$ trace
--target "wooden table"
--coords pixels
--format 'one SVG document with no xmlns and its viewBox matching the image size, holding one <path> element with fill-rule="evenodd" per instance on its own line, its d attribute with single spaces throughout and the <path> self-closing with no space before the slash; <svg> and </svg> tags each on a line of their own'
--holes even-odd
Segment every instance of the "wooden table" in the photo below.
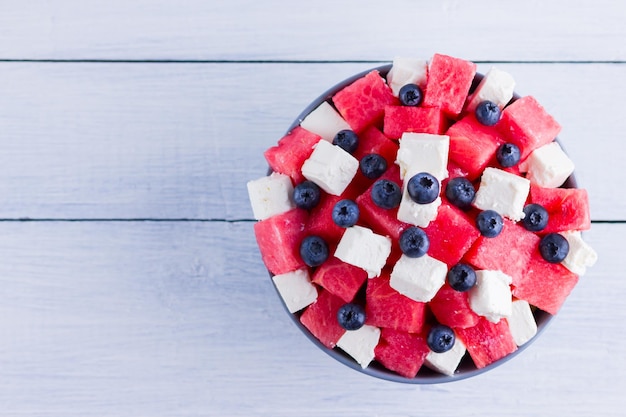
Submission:
<svg viewBox="0 0 626 417">
<path fill-rule="evenodd" d="M 404 416 L 408 415 L 555 416 L 623 415 L 626 368 L 624 241 L 626 215 L 623 123 L 626 92 L 626 9 L 620 1 L 483 1 L 380 2 L 208 0 L 6 1 L 0 4 L 0 314 L 0 416 Z M 578 182 L 589 191 L 593 224 L 585 239 L 599 252 L 600 260 L 581 280 L 548 330 L 525 352 L 499 368 L 469 380 L 432 386 L 403 385 L 369 378 L 332 360 L 308 341 L 287 317 L 270 283 L 256 247 L 245 183 L 266 173 L 262 151 L 276 142 L 298 113 L 322 91 L 349 75 L 390 61 L 396 55 L 429 58 L 435 51 L 476 61 L 483 73 L 493 64 L 515 75 L 518 93 L 535 95 L 563 126 L 561 140 L 577 166 Z"/>
</svg>

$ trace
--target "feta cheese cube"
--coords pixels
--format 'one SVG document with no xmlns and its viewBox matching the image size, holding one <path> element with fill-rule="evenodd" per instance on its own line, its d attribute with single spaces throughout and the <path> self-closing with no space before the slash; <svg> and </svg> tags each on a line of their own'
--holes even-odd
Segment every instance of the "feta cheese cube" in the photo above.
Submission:
<svg viewBox="0 0 626 417">
<path fill-rule="evenodd" d="M 360 364 L 362 368 L 366 368 L 375 356 L 374 350 L 379 341 L 381 332 L 379 328 L 369 325 L 364 325 L 357 330 L 350 331 L 346 331 L 337 342 L 337 346 L 347 353 L 352 357 Z"/>
<path fill-rule="evenodd" d="M 512 315 L 507 319 L 512 337 L 517 346 L 520 346 L 524 344 L 534 337 L 537 332 L 537 326 L 529 304 L 524 300 L 516 300 L 512 302 Z"/>
<path fill-rule="evenodd" d="M 290 177 L 286 175 L 278 173 L 272 173 L 271 175 L 247 182 L 247 188 L 255 220 L 264 220 L 274 215 L 281 214 L 296 207 L 292 199 L 293 191 L 293 186 Z"/>
<path fill-rule="evenodd" d="M 425 227 L 437 217 L 438 209 L 442 201 L 439 196 L 434 202 L 426 204 L 419 204 L 413 201 L 405 187 L 397 214 L 397 219 L 401 221 L 421 227 Z"/>
<path fill-rule="evenodd" d="M 512 313 L 512 296 L 510 286 L 512 282 L 512 278 L 508 275 L 500 271 L 481 270 L 476 272 L 476 284 L 469 292 L 469 300 L 470 308 L 477 314 L 486 318 L 493 323 L 498 323 L 501 318 L 506 317 L 510 317 Z"/>
<path fill-rule="evenodd" d="M 304 269 L 294 271 L 273 276 L 272 279 L 285 304 L 290 312 L 294 313 L 304 308 L 314 302 L 317 298 L 318 294 L 316 288 L 311 281 L 308 270 Z"/>
<path fill-rule="evenodd" d="M 440 288 L 444 285 L 448 269 L 445 263 L 426 255 L 416 258 L 412 258 L 402 255 L 393 268 L 390 278 L 390 286 L 401 294 L 416 301 L 423 302 L 428 302 L 434 297 Z"/>
<path fill-rule="evenodd" d="M 567 240 L 569 244 L 569 251 L 567 256 L 561 263 L 572 272 L 580 276 L 584 275 L 586 272 L 586 268 L 592 266 L 596 263 L 598 256 L 594 249 L 586 243 L 583 239 L 580 231 L 570 231 L 561 233 Z"/>
<path fill-rule="evenodd" d="M 356 174 L 359 167 L 359 161 L 343 149 L 324 140 L 320 140 L 315 146 L 311 155 L 304 163 L 301 170 L 304 177 L 311 181 L 315 182 L 319 187 L 330 194 L 337 195 L 341 195 Z"/>
<path fill-rule="evenodd" d="M 502 109 L 511 99 L 513 96 L 515 86 L 515 82 L 512 76 L 506 72 L 492 66 L 485 75 L 472 95 L 468 99 L 468 103 L 466 109 L 467 112 L 474 112 L 477 105 L 486 100 L 493 102 Z"/>
<path fill-rule="evenodd" d="M 447 375 L 452 376 L 456 370 L 466 351 L 466 347 L 460 339 L 456 337 L 453 347 L 449 350 L 442 353 L 438 353 L 431 351 L 427 354 L 424 364 L 431 369 Z"/>
<path fill-rule="evenodd" d="M 527 172 L 527 177 L 531 183 L 547 188 L 555 188 L 561 186 L 565 181 L 574 171 L 574 164 L 571 160 L 565 153 L 557 142 L 552 142 L 534 150 L 525 161 L 520 164 L 520 172 Z"/>
<path fill-rule="evenodd" d="M 376 234 L 370 229 L 360 226 L 355 225 L 346 229 L 335 251 L 334 256 L 343 261 L 354 266 L 361 268 L 367 272 L 369 278 L 373 278 L 379 276 L 391 252 L 391 239 L 385 236 Z"/>
<path fill-rule="evenodd" d="M 421 172 L 427 172 L 437 178 L 440 183 L 448 176 L 447 166 L 450 140 L 449 136 L 421 133 L 404 132 L 399 141 L 399 148 L 397 152 L 396 163 L 400 168 L 400 175 L 402 179 L 408 180 L 414 175 Z"/>
<path fill-rule="evenodd" d="M 387 81 L 392 90 L 393 94 L 397 97 L 399 95 L 399 91 L 405 84 L 414 84 L 418 85 L 423 89 L 427 83 L 428 67 L 428 62 L 425 60 L 403 57 L 397 57 L 393 59 L 392 67 L 387 76 Z"/>
<path fill-rule="evenodd" d="M 340 130 L 350 130 L 351 128 L 345 120 L 341 116 L 328 102 L 324 101 L 301 121 L 300 126 L 305 129 L 320 136 L 325 140 L 332 143 L 335 136 Z"/>
<path fill-rule="evenodd" d="M 530 181 L 524 178 L 508 172 L 496 168 L 486 167 L 481 178 L 480 185 L 473 204 L 476 208 L 483 210 L 493 210 L 506 217 L 514 221 L 520 221 L 524 216 L 523 209 L 530 190 Z"/>
</svg>

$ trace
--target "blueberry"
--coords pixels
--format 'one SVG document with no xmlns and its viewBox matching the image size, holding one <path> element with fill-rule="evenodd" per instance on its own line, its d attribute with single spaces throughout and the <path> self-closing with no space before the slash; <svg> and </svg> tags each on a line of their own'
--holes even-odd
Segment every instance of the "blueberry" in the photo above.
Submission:
<svg viewBox="0 0 626 417">
<path fill-rule="evenodd" d="M 432 327 L 429 332 L 427 338 L 427 343 L 429 347 L 433 352 L 438 353 L 442 353 L 450 350 L 454 346 L 455 342 L 455 335 L 453 330 L 449 327 L 444 325 L 439 324 Z"/>
<path fill-rule="evenodd" d="M 325 241 L 320 236 L 311 235 L 304 238 L 300 246 L 300 254 L 305 264 L 311 267 L 315 267 L 320 265 L 325 262 L 329 255 L 329 250 Z"/>
<path fill-rule="evenodd" d="M 357 330 L 363 326 L 366 318 L 364 309 L 360 305 L 353 303 L 348 303 L 339 308 L 337 315 L 337 319 L 340 326 L 346 330 L 350 331 Z"/>
<path fill-rule="evenodd" d="M 315 207 L 319 203 L 321 195 L 321 191 L 319 186 L 313 182 L 308 180 L 306 180 L 294 187 L 293 198 L 294 202 L 297 207 L 309 210 Z"/>
<path fill-rule="evenodd" d="M 423 97 L 423 93 L 421 89 L 418 85 L 412 84 L 407 84 L 400 88 L 398 96 L 401 103 L 405 106 L 418 106 L 422 103 Z"/>
<path fill-rule="evenodd" d="M 358 148 L 359 139 L 355 132 L 351 130 L 340 130 L 335 136 L 332 143 L 338 146 L 343 149 L 347 152 L 351 154 Z"/>
<path fill-rule="evenodd" d="M 514 166 L 520 161 L 521 153 L 519 147 L 514 144 L 510 143 L 504 143 L 497 149 L 496 156 L 498 162 L 501 166 L 506 168 Z"/>
<path fill-rule="evenodd" d="M 362 173 L 366 178 L 373 179 L 377 179 L 386 171 L 387 167 L 387 162 L 381 155 L 373 153 L 367 155 L 362 158 L 359 165 Z"/>
<path fill-rule="evenodd" d="M 428 251 L 430 243 L 427 235 L 424 230 L 417 227 L 412 226 L 403 231 L 399 240 L 399 245 L 402 252 L 407 256 L 411 258 L 415 258 L 423 256 Z"/>
<path fill-rule="evenodd" d="M 336 203 L 332 211 L 332 218 L 335 224 L 341 227 L 347 228 L 353 226 L 358 221 L 359 215 L 359 209 L 355 201 L 344 199 Z"/>
<path fill-rule="evenodd" d="M 554 263 L 560 263 L 565 259 L 569 251 L 569 243 L 563 236 L 557 233 L 550 233 L 542 238 L 539 244 L 539 248 L 541 255 L 547 262 Z"/>
<path fill-rule="evenodd" d="M 522 220 L 522 224 L 526 229 L 530 231 L 537 232 L 543 230 L 547 225 L 549 217 L 547 210 L 543 206 L 536 204 L 530 204 L 525 206 L 523 210 L 525 216 Z"/>
<path fill-rule="evenodd" d="M 378 206 L 385 209 L 391 209 L 399 206 L 402 196 L 400 187 L 394 182 L 382 179 L 374 183 L 371 192 L 371 196 L 374 203 Z"/>
<path fill-rule="evenodd" d="M 494 103 L 490 101 L 483 101 L 476 107 L 475 111 L 476 119 L 482 124 L 488 126 L 492 126 L 496 124 L 499 120 L 501 115 L 501 111 L 499 107 Z"/>
<path fill-rule="evenodd" d="M 445 194 L 450 203 L 462 209 L 468 209 L 473 201 L 476 193 L 473 185 L 468 179 L 461 177 L 450 179 L 447 184 Z"/>
<path fill-rule="evenodd" d="M 496 211 L 492 210 L 487 210 L 480 212 L 476 219 L 476 223 L 477 227 L 482 235 L 486 237 L 491 238 L 495 237 L 499 235 L 503 228 L 503 219 Z"/>
<path fill-rule="evenodd" d="M 450 269 L 447 275 L 447 280 L 450 286 L 455 290 L 461 292 L 467 291 L 473 287 L 476 283 L 476 274 L 473 268 L 466 264 L 462 263 L 458 263 Z"/>
<path fill-rule="evenodd" d="M 412 200 L 419 204 L 426 204 L 431 203 L 436 200 L 439 195 L 439 181 L 429 173 L 423 172 L 415 175 L 408 180 L 407 187 L 408 193 Z"/>
</svg>

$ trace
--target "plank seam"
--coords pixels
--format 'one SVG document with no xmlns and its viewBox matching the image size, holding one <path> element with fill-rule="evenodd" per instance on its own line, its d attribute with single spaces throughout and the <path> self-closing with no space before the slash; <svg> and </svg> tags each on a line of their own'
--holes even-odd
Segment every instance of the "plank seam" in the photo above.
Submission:
<svg viewBox="0 0 626 417">
<path fill-rule="evenodd" d="M 207 223 L 211 222 L 228 223 L 253 223 L 258 221 L 254 219 L 236 219 L 214 218 L 199 219 L 187 218 L 0 218 L 0 223 L 21 222 L 107 222 L 188 222 Z M 626 224 L 626 220 L 592 220 L 591 224 Z"/>
<path fill-rule="evenodd" d="M 221 64 L 362 64 L 376 64 L 390 62 L 390 60 L 279 60 L 231 60 L 213 59 L 203 60 L 183 59 L 185 60 L 153 59 L 144 60 L 136 59 L 12 59 L 0 58 L 0 63 L 74 63 L 79 64 L 84 63 L 88 64 L 93 63 L 97 64 L 101 63 L 114 64 Z M 615 64 L 619 65 L 626 64 L 626 60 L 514 60 L 469 60 L 478 64 L 577 64 Z"/>
</svg>

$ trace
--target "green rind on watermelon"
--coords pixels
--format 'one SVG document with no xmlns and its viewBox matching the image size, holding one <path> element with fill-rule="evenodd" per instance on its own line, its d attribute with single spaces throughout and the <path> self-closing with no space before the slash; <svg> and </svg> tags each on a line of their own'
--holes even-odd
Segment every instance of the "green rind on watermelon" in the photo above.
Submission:
<svg viewBox="0 0 626 417">
<path fill-rule="evenodd" d="M 327 261 L 318 267 L 314 273 L 312 278 L 312 282 L 321 286 L 328 291 L 344 300 L 346 302 L 351 302 L 363 284 L 367 279 L 367 272 L 362 269 L 344 262 L 334 257 L 330 257 Z"/>
<path fill-rule="evenodd" d="M 469 304 L 469 292 L 461 292 L 454 290 L 447 282 L 440 289 L 432 300 L 430 301 L 429 306 L 431 311 L 439 323 L 454 328 L 466 328 L 475 326 L 480 318 L 471 308 Z"/>
<path fill-rule="evenodd" d="M 430 244 L 428 255 L 437 259 L 445 263 L 450 267 L 458 263 L 479 237 L 480 233 L 468 216 L 455 207 L 443 203 L 439 208 L 436 219 L 433 221 L 424 229 L 429 238 Z"/>
<path fill-rule="evenodd" d="M 476 71 L 476 65 L 472 62 L 450 56 L 438 54 L 434 54 L 430 62 L 428 71 L 429 73 L 423 103 L 422 105 L 428 107 L 439 107 L 447 114 L 453 117 L 458 116 L 464 108 L 465 101 L 472 84 Z"/>
<path fill-rule="evenodd" d="M 549 217 L 548 223 L 546 227 L 541 233 L 547 233 L 577 230 L 586 230 L 590 229 L 591 225 L 588 194 L 585 189 L 565 188 L 545 188 L 534 185 L 531 185 L 530 194 L 530 202 L 541 205 L 547 210 Z"/>
<path fill-rule="evenodd" d="M 385 108 L 384 121 L 384 134 L 393 139 L 398 139 L 406 132 L 440 134 L 444 132 L 447 126 L 446 118 L 438 107 L 389 106 L 388 106 Z"/>
<path fill-rule="evenodd" d="M 420 334 L 413 334 L 396 330 L 382 328 L 379 344 L 375 347 L 375 359 L 387 368 L 407 378 L 414 378 L 422 366 L 429 351 L 429 349 L 424 336 Z"/>
<path fill-rule="evenodd" d="M 321 137 L 299 126 L 297 126 L 286 135 L 279 140 L 277 145 L 269 148 L 265 151 L 264 155 L 272 171 L 284 174 L 290 176 L 294 184 L 298 184 L 304 180 L 304 178 L 301 172 L 301 167 L 305 160 L 308 159 L 313 151 L 314 145 L 318 143 Z"/>
<path fill-rule="evenodd" d="M 340 298 L 325 290 L 321 290 L 316 301 L 304 310 L 300 318 L 300 322 L 325 346 L 329 348 L 334 348 L 339 340 L 346 330 L 340 326 L 337 319 L 338 309 L 346 303 Z"/>
<path fill-rule="evenodd" d="M 476 367 L 480 369 L 504 357 L 518 349 L 513 339 L 506 319 L 502 319 L 495 324 L 482 317 L 474 327 L 463 329 L 456 329 L 457 335 L 465 345 Z"/>
</svg>

